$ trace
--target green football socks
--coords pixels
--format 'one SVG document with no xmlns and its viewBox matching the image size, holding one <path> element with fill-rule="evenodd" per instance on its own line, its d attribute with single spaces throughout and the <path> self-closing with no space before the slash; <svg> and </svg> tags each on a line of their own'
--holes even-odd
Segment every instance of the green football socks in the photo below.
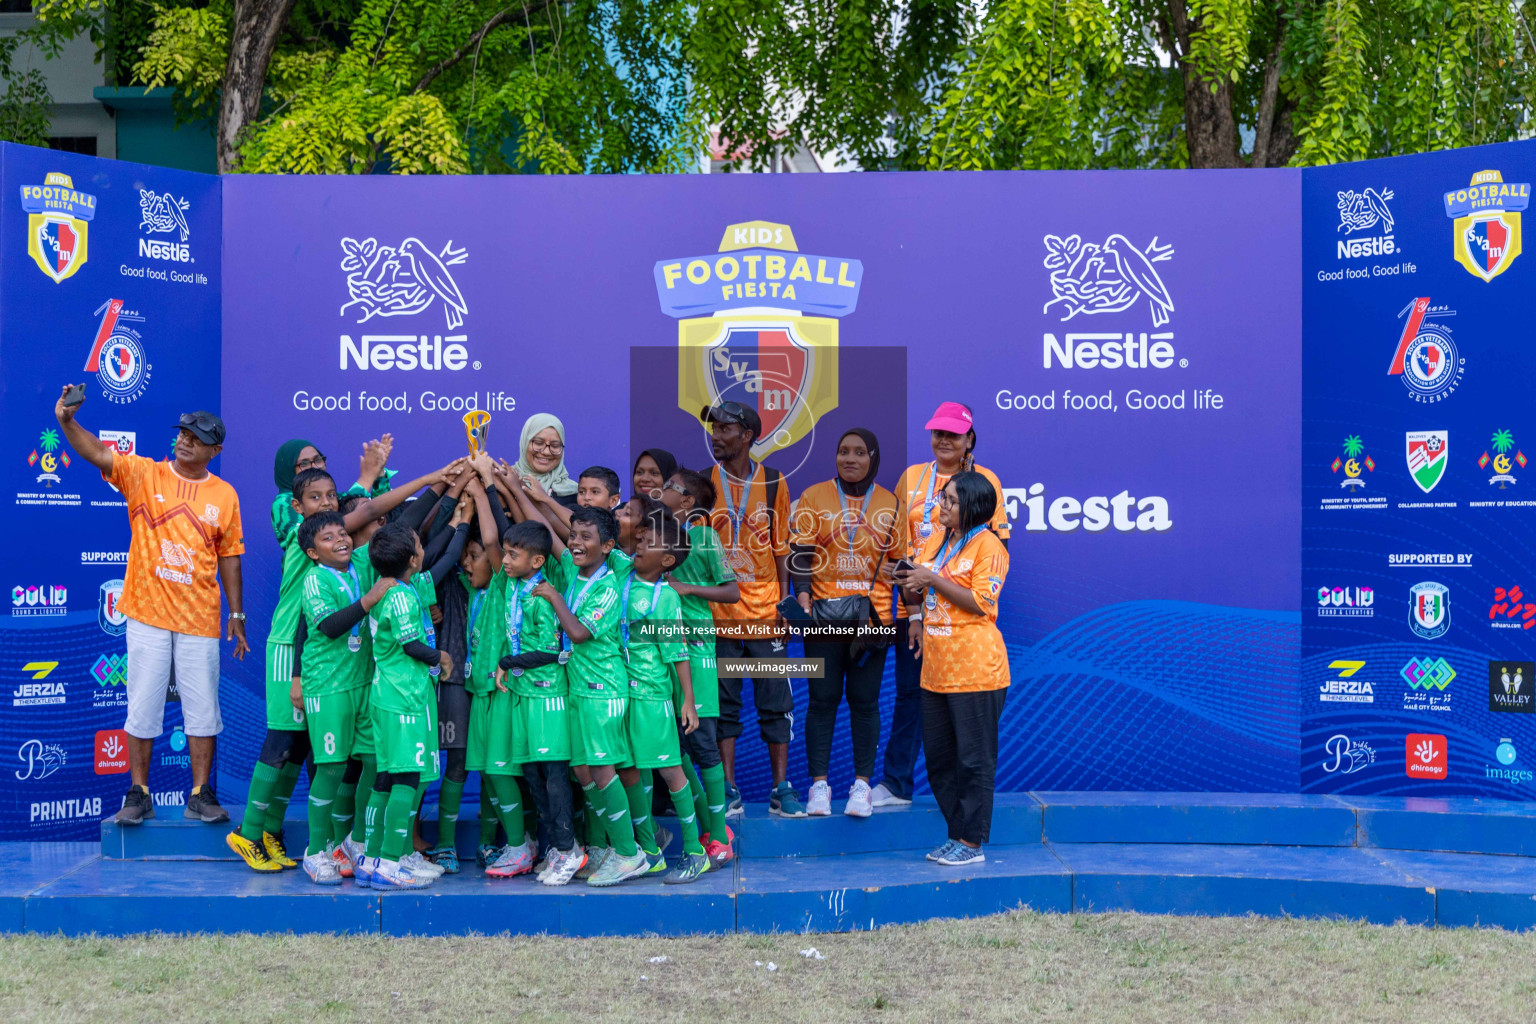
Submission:
<svg viewBox="0 0 1536 1024">
<path fill-rule="evenodd" d="M 354 816 L 351 835 L 353 842 L 366 845 L 369 825 L 367 821 L 366 809 L 372 797 L 374 781 L 376 777 L 376 759 L 374 754 L 365 753 L 356 755 L 362 765 L 362 772 L 356 786 L 356 792 L 363 795 L 364 813 L 356 813 L 354 800 Z"/>
<path fill-rule="evenodd" d="M 381 848 L 380 856 L 383 860 L 397 862 L 404 856 L 411 845 L 411 824 L 421 788 L 398 784 L 391 787 L 384 809 Z"/>
<path fill-rule="evenodd" d="M 725 844 L 729 842 L 726 819 L 726 786 L 723 765 L 717 764 L 700 772 L 705 793 L 708 818 L 703 820 L 708 826 L 711 840 Z"/>
<path fill-rule="evenodd" d="M 371 858 L 381 857 L 385 832 L 384 821 L 386 809 L 391 793 L 370 789 L 365 814 L 361 816 L 365 823 L 365 855 Z"/>
<path fill-rule="evenodd" d="M 700 842 L 697 817 L 690 785 L 685 781 L 680 790 L 668 791 L 677 814 L 682 835 L 684 852 L 688 854 L 703 854 L 704 850 Z"/>
<path fill-rule="evenodd" d="M 496 815 L 506 832 L 508 845 L 521 846 L 525 840 L 525 830 L 521 794 L 515 777 L 506 775 L 484 775 L 483 779 L 488 780 L 493 790 L 492 800 Z"/>
<path fill-rule="evenodd" d="M 280 776 L 280 769 L 259 761 L 254 767 L 244 816 L 239 830 L 242 837 L 254 843 L 261 844 L 265 817 Z"/>
<path fill-rule="evenodd" d="M 266 810 L 262 827 L 264 831 L 275 835 L 282 832 L 291 797 L 297 783 L 302 767 L 302 763 L 289 761 L 283 765 Z"/>
<path fill-rule="evenodd" d="M 634 838 L 639 848 L 649 854 L 659 853 L 657 846 L 653 819 L 651 813 L 651 800 L 652 786 L 646 784 L 652 780 L 652 771 L 642 770 L 641 779 L 631 786 L 623 786 L 632 823 Z"/>
<path fill-rule="evenodd" d="M 597 796 L 600 803 L 599 811 L 605 820 L 606 842 L 620 857 L 630 858 L 636 855 L 635 831 L 630 815 L 628 798 L 618 777 L 614 774 L 605 786 L 598 789 Z"/>
<path fill-rule="evenodd" d="M 489 780 L 489 776 L 482 772 L 480 782 L 480 846 L 488 846 L 495 844 L 496 830 L 499 822 L 491 795 L 491 784 Z"/>
<path fill-rule="evenodd" d="M 461 808 L 462 798 L 465 782 L 457 781 L 444 777 L 440 788 L 439 801 L 437 849 L 448 849 L 454 847 L 456 842 L 456 831 Z"/>
<path fill-rule="evenodd" d="M 345 769 L 345 763 L 328 763 L 317 765 L 315 778 L 311 784 L 308 801 L 308 815 L 309 835 L 307 853 L 311 855 L 324 852 L 332 833 L 332 815 L 336 792 Z"/>
</svg>

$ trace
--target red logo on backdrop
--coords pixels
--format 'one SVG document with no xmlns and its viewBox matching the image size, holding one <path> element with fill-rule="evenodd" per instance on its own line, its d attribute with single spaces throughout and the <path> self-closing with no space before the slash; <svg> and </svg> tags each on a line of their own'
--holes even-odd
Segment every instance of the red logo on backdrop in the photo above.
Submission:
<svg viewBox="0 0 1536 1024">
<path fill-rule="evenodd" d="M 95 773 L 100 775 L 125 773 L 129 771 L 127 733 L 122 729 L 97 731 L 95 738 Z"/>
<path fill-rule="evenodd" d="M 1406 775 L 1417 779 L 1444 780 L 1448 774 L 1448 750 L 1446 736 L 1439 734 L 1407 734 L 1405 745 Z"/>
</svg>

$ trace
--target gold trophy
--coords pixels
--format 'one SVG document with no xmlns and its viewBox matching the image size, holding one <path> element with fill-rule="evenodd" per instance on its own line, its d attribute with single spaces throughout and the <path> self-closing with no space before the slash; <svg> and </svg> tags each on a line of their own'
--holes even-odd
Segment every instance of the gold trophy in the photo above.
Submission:
<svg viewBox="0 0 1536 1024">
<path fill-rule="evenodd" d="M 486 450 L 489 426 L 492 417 L 488 412 L 481 410 L 474 410 L 466 413 L 463 417 L 469 453 L 472 457 Z"/>
</svg>

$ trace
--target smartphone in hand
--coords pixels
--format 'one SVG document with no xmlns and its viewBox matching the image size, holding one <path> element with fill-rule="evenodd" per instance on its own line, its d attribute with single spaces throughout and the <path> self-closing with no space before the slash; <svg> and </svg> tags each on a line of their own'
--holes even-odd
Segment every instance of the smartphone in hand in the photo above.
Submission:
<svg viewBox="0 0 1536 1024">
<path fill-rule="evenodd" d="M 63 404 L 66 408 L 70 408 L 82 405 L 85 398 L 85 385 L 82 383 L 71 385 L 68 389 L 63 398 Z"/>
</svg>

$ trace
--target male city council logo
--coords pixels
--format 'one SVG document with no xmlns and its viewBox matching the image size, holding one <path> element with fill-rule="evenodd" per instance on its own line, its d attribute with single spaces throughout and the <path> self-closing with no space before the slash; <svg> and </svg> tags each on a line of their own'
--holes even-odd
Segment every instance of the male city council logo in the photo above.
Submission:
<svg viewBox="0 0 1536 1024">
<path fill-rule="evenodd" d="M 1435 582 L 1421 582 L 1410 587 L 1410 607 L 1409 626 L 1415 634 L 1425 639 L 1435 639 L 1444 635 L 1449 629 L 1448 586 Z"/>
<path fill-rule="evenodd" d="M 1472 274 L 1487 282 L 1505 272 L 1522 251 L 1521 212 L 1527 208 L 1530 196 L 1530 183 L 1505 183 L 1499 170 L 1485 170 L 1474 173 L 1468 186 L 1444 192 L 1445 213 L 1453 222 L 1453 257 Z"/>
<path fill-rule="evenodd" d="M 789 225 L 761 221 L 727 225 L 717 253 L 657 261 L 653 274 L 662 311 L 679 320 L 678 405 L 691 415 L 724 401 L 737 401 L 758 411 L 763 427 L 762 436 L 754 440 L 750 454 L 757 461 L 796 443 L 814 429 L 816 421 L 838 406 L 838 319 L 854 312 L 862 280 L 862 262 L 848 258 L 801 254 Z"/>
<path fill-rule="evenodd" d="M 1397 316 L 1406 320 L 1388 370 L 1390 376 L 1400 376 L 1413 400 L 1425 403 L 1439 402 L 1451 394 L 1459 384 L 1465 367 L 1465 360 L 1459 355 L 1449 326 L 1437 321 L 1457 315 L 1446 306 L 1432 306 L 1429 296 L 1413 299 Z"/>
<path fill-rule="evenodd" d="M 129 323 L 143 323 L 145 317 L 125 308 L 124 300 L 114 298 L 108 300 L 95 310 L 94 315 L 101 318 L 84 366 L 85 371 L 95 373 L 106 400 L 118 404 L 127 404 L 137 399 L 144 393 L 151 375 L 152 366 L 148 363 L 143 335 Z"/>
<path fill-rule="evenodd" d="M 420 238 L 407 237 L 396 246 L 380 244 L 374 237 L 359 240 L 343 237 L 340 242 L 343 253 L 339 268 L 347 273 L 346 282 L 349 300 L 341 306 L 340 313 L 356 312 L 358 324 L 376 317 L 412 316 L 423 312 L 440 299 L 448 330 L 459 328 L 468 312 L 467 303 L 449 268 L 464 263 L 469 257 L 466 249 L 455 249 L 451 239 L 435 254 Z"/>
<path fill-rule="evenodd" d="M 1489 485 L 1496 485 L 1502 490 L 1517 481 L 1512 472 L 1516 464 L 1523 470 L 1528 463 L 1527 457 L 1516 447 L 1512 432 L 1503 428 L 1494 430 L 1488 447 L 1495 453 L 1490 457 L 1488 449 L 1483 452 L 1477 463 L 1480 469 L 1486 469 L 1491 465 L 1495 474 L 1489 479 Z"/>
<path fill-rule="evenodd" d="M 1407 431 L 1405 437 L 1407 466 L 1416 485 L 1425 493 L 1431 492 L 1443 478 L 1449 462 L 1448 431 L 1442 430 Z"/>
<path fill-rule="evenodd" d="M 1145 298 L 1154 327 L 1168 323 L 1175 305 L 1154 264 L 1171 259 L 1174 254 L 1173 245 L 1160 246 L 1155 235 L 1143 250 L 1124 235 L 1116 233 L 1107 236 L 1102 243 L 1084 242 L 1076 233 L 1065 238 L 1047 234 L 1043 240 L 1047 253 L 1042 264 L 1051 271 L 1050 282 L 1053 298 L 1044 304 L 1043 312 L 1052 312 L 1054 306 L 1062 306 L 1060 320 L 1067 321 L 1080 314 L 1089 315 L 1124 312 Z"/>
<path fill-rule="evenodd" d="M 1348 435 L 1343 442 L 1343 456 L 1335 457 L 1331 465 L 1331 471 L 1336 474 L 1342 469 L 1345 477 L 1340 481 L 1340 488 L 1362 488 L 1367 485 L 1362 476 L 1362 466 L 1366 471 L 1373 472 L 1375 467 L 1373 458 L 1365 453 L 1365 446 L 1359 435 Z"/>
<path fill-rule="evenodd" d="M 95 217 L 97 199 L 95 195 L 76 190 L 69 175 L 57 172 L 48 172 L 42 185 L 24 185 L 20 188 L 22 209 L 28 214 L 27 251 L 41 270 L 58 284 L 75 273 L 87 260 L 88 223 Z"/>
</svg>

